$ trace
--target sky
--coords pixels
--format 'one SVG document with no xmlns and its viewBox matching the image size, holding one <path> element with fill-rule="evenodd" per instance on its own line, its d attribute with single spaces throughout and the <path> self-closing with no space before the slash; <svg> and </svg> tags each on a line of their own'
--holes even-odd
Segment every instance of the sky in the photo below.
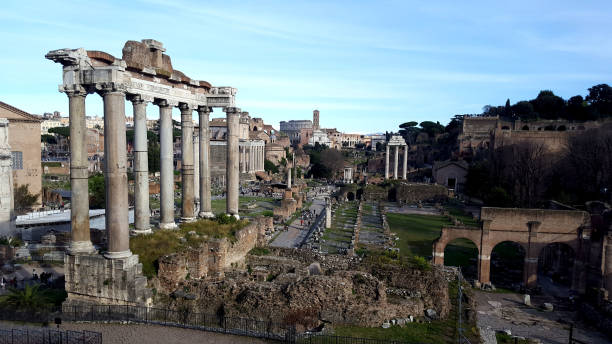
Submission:
<svg viewBox="0 0 612 344">
<path fill-rule="evenodd" d="M 57 90 L 61 80 L 61 66 L 43 58 L 48 51 L 61 48 L 80 48 L 105 51 L 119 58 L 125 41 L 149 38 L 163 42 L 174 67 L 194 79 L 205 80 L 216 86 L 231 86 L 238 89 L 237 106 L 277 127 L 280 120 L 311 119 L 313 109 L 320 110 L 322 127 L 363 134 L 396 130 L 402 122 L 432 120 L 445 124 L 455 114 L 480 113 L 484 105 L 503 105 L 508 97 L 512 103 L 535 98 L 540 90 L 549 89 L 566 99 L 577 94 L 586 95 L 590 86 L 612 82 L 612 1 L 387 1 L 207 1 L 171 0 L 93 1 L 24 1 L 3 0 L 0 21 L 0 100 L 34 114 L 58 110 L 67 117 L 69 100 Z M 97 94 L 87 96 L 87 115 L 102 115 L 102 100 Z M 158 118 L 157 107 L 150 105 L 146 113 L 149 118 Z M 132 107 L 126 103 L 126 115 L 131 116 Z M 211 117 L 220 117 L 224 114 L 217 109 Z"/>
</svg>

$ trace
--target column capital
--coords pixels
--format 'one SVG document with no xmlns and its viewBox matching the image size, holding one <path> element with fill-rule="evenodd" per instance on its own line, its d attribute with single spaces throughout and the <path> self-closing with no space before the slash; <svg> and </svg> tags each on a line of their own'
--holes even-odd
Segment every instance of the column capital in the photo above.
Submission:
<svg viewBox="0 0 612 344">
<path fill-rule="evenodd" d="M 96 92 L 102 96 L 109 93 L 121 93 L 125 94 L 127 91 L 127 85 L 122 83 L 114 82 L 105 82 L 103 83 L 96 83 L 94 86 L 95 93 Z"/>
<path fill-rule="evenodd" d="M 149 103 L 154 101 L 154 98 L 150 96 L 141 95 L 137 94 L 127 94 L 126 98 L 130 101 L 135 104 Z"/>
<path fill-rule="evenodd" d="M 236 107 L 225 107 L 224 110 L 228 115 L 232 114 L 233 115 L 239 115 L 241 113 L 241 109 Z"/>
<path fill-rule="evenodd" d="M 179 102 L 178 107 L 183 115 L 185 113 L 187 114 L 191 114 L 197 107 L 193 104 Z"/>
<path fill-rule="evenodd" d="M 156 98 L 155 97 L 154 104 L 157 105 L 162 108 L 167 107 L 175 107 L 179 105 L 178 101 L 164 99 L 160 99 Z"/>
<path fill-rule="evenodd" d="M 76 96 L 85 97 L 89 93 L 87 89 L 81 85 L 77 84 L 76 84 L 68 86 L 62 85 L 59 86 L 59 91 L 66 94 L 68 97 L 72 97 Z"/>
<path fill-rule="evenodd" d="M 213 107 L 205 106 L 200 105 L 200 106 L 197 107 L 197 111 L 200 113 L 212 113 L 213 111 Z"/>
</svg>

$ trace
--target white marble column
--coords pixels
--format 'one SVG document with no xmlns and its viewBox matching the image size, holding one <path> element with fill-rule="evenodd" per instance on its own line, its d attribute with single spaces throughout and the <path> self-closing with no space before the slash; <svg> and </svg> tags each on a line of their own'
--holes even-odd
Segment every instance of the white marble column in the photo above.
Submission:
<svg viewBox="0 0 612 344">
<path fill-rule="evenodd" d="M 214 217 L 211 205 L 211 190 L 210 167 L 209 155 L 210 151 L 209 115 L 212 111 L 212 107 L 198 106 L 199 122 L 199 132 L 200 144 L 199 148 L 200 180 L 200 211 L 198 216 L 202 218 L 210 218 Z"/>
<path fill-rule="evenodd" d="M 71 205 L 71 239 L 69 249 L 69 254 L 87 254 L 95 251 L 90 238 L 89 213 L 88 180 L 88 165 L 87 152 L 85 99 L 87 94 L 84 90 L 72 91 L 65 91 L 69 99 L 70 150 L 70 178 L 72 198 Z"/>
<path fill-rule="evenodd" d="M 191 222 L 195 220 L 194 205 L 194 186 L 193 147 L 193 107 L 188 104 L 180 104 L 181 116 L 181 183 L 182 187 L 181 218 L 181 222 Z"/>
<path fill-rule="evenodd" d="M 172 108 L 178 104 L 172 104 L 165 100 L 157 102 L 160 109 L 160 128 L 159 132 L 160 142 L 160 220 L 159 228 L 163 229 L 173 229 L 177 228 L 174 219 L 174 177 L 173 154 L 173 135 Z"/>
<path fill-rule="evenodd" d="M 130 98 L 133 105 L 134 125 L 134 164 L 133 168 L 134 172 L 134 234 L 148 234 L 152 232 L 150 226 L 149 190 L 147 133 L 146 122 L 146 111 L 147 101 L 137 95 Z"/>
<path fill-rule="evenodd" d="M 226 108 L 227 124 L 227 140 L 226 185 L 226 199 L 227 213 L 239 219 L 239 158 L 238 154 L 239 142 L 239 121 L 240 109 L 233 107 Z"/>
<path fill-rule="evenodd" d="M 128 198 L 126 133 L 125 116 L 125 93 L 116 89 L 101 90 L 104 104 L 104 131 L 105 139 L 104 146 L 105 160 L 104 169 L 106 196 L 106 204 L 105 225 L 108 238 L 108 250 L 104 256 L 111 259 L 126 258 L 132 255 L 129 247 Z"/>
<path fill-rule="evenodd" d="M 405 145 L 402 147 L 404 148 L 403 165 L 403 173 L 402 175 L 404 180 L 408 179 L 407 178 L 407 170 L 408 152 L 408 147 L 409 146 Z"/>
<path fill-rule="evenodd" d="M 399 146 L 395 146 L 394 163 L 394 172 L 393 177 L 394 179 L 398 179 L 398 171 L 399 153 Z"/>
<path fill-rule="evenodd" d="M 385 162 L 385 179 L 388 179 L 389 177 L 389 159 L 390 149 L 388 144 L 386 145 Z"/>
</svg>

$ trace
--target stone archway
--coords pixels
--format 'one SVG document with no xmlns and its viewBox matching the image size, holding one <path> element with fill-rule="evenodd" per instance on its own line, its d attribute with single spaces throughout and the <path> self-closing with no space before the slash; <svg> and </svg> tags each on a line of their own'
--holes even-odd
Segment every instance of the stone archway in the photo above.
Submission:
<svg viewBox="0 0 612 344">
<path fill-rule="evenodd" d="M 565 243 L 555 242 L 546 245 L 541 249 L 538 258 L 538 285 L 542 287 L 552 287 L 556 292 L 560 292 L 565 296 L 566 289 L 573 287 L 576 256 L 575 250 L 569 245 Z"/>
<path fill-rule="evenodd" d="M 478 261 L 479 251 L 475 242 L 466 238 L 456 238 L 447 243 L 444 249 L 444 265 L 449 266 L 455 266 L 461 268 L 464 277 L 468 279 L 476 279 L 478 276 Z"/>
<path fill-rule="evenodd" d="M 494 245 L 491 254 L 491 266 L 490 277 L 492 283 L 497 286 L 501 286 L 507 288 L 513 288 L 524 283 L 524 275 L 523 271 L 526 254 L 526 250 L 524 246 L 519 243 L 511 241 L 503 241 Z"/>
</svg>

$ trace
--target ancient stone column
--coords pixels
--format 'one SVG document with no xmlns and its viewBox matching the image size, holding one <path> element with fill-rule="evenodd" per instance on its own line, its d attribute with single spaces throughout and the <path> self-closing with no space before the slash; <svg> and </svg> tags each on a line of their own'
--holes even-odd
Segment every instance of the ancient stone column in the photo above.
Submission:
<svg viewBox="0 0 612 344">
<path fill-rule="evenodd" d="M 106 194 L 106 216 L 105 221 L 108 238 L 108 250 L 104 257 L 115 259 L 128 257 L 132 255 L 129 247 L 128 200 L 127 161 L 125 113 L 125 92 L 114 88 L 101 91 L 104 104 L 104 130 L 105 140 L 104 144 L 105 158 L 104 170 Z"/>
<path fill-rule="evenodd" d="M 287 188 L 290 189 L 291 189 L 292 185 L 292 180 L 291 171 L 292 169 L 287 166 Z"/>
<path fill-rule="evenodd" d="M 329 199 L 330 198 L 326 199 L 326 204 L 325 209 L 326 213 L 325 228 L 331 228 L 332 219 L 331 208 L 331 203 Z"/>
<path fill-rule="evenodd" d="M 209 121 L 209 115 L 213 108 L 200 106 L 198 107 L 199 121 L 199 134 L 200 142 L 199 150 L 200 190 L 200 208 L 199 217 L 204 218 L 210 218 L 214 217 L 211 206 L 211 191 L 210 168 L 209 154 L 210 150 Z"/>
<path fill-rule="evenodd" d="M 388 143 L 386 146 L 385 163 L 385 179 L 388 179 L 389 177 L 389 157 L 390 149 Z"/>
<path fill-rule="evenodd" d="M 88 167 L 87 142 L 86 135 L 87 131 L 86 124 L 85 100 L 86 94 L 85 90 L 79 91 L 65 91 L 69 99 L 70 146 L 70 161 L 71 203 L 71 242 L 68 250 L 70 254 L 87 254 L 95 251 L 90 238 L 89 213 L 88 180 Z"/>
<path fill-rule="evenodd" d="M 182 184 L 182 213 L 181 222 L 191 222 L 195 220 L 194 205 L 194 178 L 193 155 L 193 122 L 192 118 L 193 108 L 187 104 L 180 104 L 181 116 L 181 144 L 182 158 L 181 162 Z"/>
<path fill-rule="evenodd" d="M 408 153 L 408 149 L 407 145 L 402 146 L 404 147 L 403 166 L 403 172 L 402 176 L 405 181 L 407 178 L 407 169 Z"/>
<path fill-rule="evenodd" d="M 199 153 L 199 136 L 194 134 L 193 139 L 193 156 L 194 176 L 193 181 L 194 179 L 194 199 L 196 206 L 199 204 L 200 196 L 199 192 L 200 188 L 200 184 Z"/>
<path fill-rule="evenodd" d="M 227 213 L 239 219 L 239 158 L 238 154 L 239 142 L 239 123 L 240 109 L 233 107 L 226 108 L 227 124 L 227 153 L 226 174 L 227 178 L 226 185 L 226 193 Z"/>
<path fill-rule="evenodd" d="M 134 234 L 148 234 L 152 232 L 150 226 L 149 189 L 148 162 L 148 152 L 146 117 L 146 110 L 147 102 L 140 96 L 135 96 L 130 99 L 133 105 L 134 123 L 134 223 Z"/>
<path fill-rule="evenodd" d="M 167 100 L 162 100 L 156 103 L 160 109 L 160 128 L 159 132 L 160 142 L 160 220 L 159 228 L 163 229 L 175 229 L 177 226 L 174 221 L 174 182 L 173 159 L 173 134 L 172 111 L 172 107 L 179 104 L 170 104 Z"/>
<path fill-rule="evenodd" d="M 394 179 L 398 179 L 398 171 L 399 153 L 399 146 L 395 146 L 394 163 L 394 173 L 393 177 Z"/>
<path fill-rule="evenodd" d="M 0 236 L 5 236 L 12 237 L 18 235 L 20 231 L 17 231 L 15 221 L 16 219 L 14 207 L 13 165 L 12 163 L 11 148 L 9 144 L 9 121 L 5 118 L 0 118 Z"/>
</svg>

